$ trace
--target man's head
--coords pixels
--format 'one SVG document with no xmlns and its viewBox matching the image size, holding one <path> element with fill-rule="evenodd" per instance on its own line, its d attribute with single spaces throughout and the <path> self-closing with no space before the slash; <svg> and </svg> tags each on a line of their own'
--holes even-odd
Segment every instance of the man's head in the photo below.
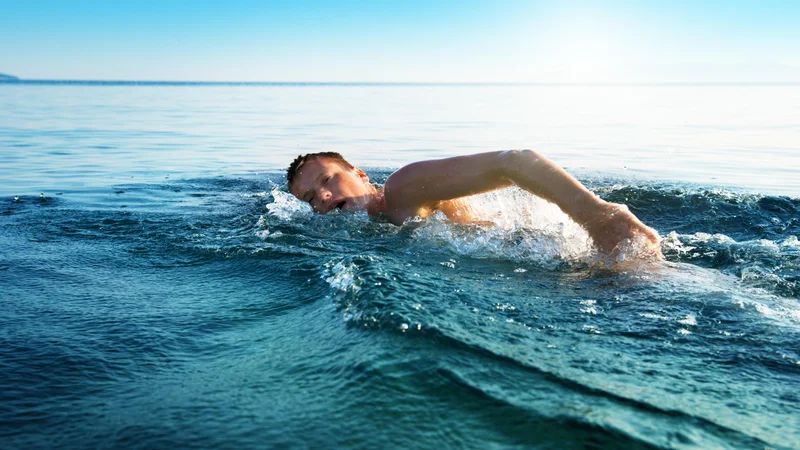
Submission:
<svg viewBox="0 0 800 450">
<path fill-rule="evenodd" d="M 286 172 L 289 190 L 295 197 L 310 204 L 315 212 L 323 214 L 335 209 L 365 208 L 371 195 L 375 193 L 375 188 L 369 183 L 369 179 L 363 171 L 347 162 L 338 152 L 322 152 L 297 156 Z"/>
</svg>

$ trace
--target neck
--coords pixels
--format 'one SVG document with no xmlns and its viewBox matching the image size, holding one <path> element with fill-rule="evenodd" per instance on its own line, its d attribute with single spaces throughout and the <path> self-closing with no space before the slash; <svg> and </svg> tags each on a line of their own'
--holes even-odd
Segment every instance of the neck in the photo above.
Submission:
<svg viewBox="0 0 800 450">
<path fill-rule="evenodd" d="M 387 211 L 386 203 L 383 188 L 378 188 L 373 185 L 373 190 L 366 206 L 367 213 L 371 216 L 375 216 Z"/>
</svg>

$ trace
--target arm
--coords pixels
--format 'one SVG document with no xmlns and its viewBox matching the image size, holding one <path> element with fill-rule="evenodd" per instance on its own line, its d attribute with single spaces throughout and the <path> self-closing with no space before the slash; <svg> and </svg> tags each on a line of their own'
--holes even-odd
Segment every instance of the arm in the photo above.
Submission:
<svg viewBox="0 0 800 450">
<path fill-rule="evenodd" d="M 608 253 L 623 239 L 642 233 L 653 244 L 657 243 L 657 235 L 624 207 L 603 201 L 557 165 L 534 150 L 493 152 L 413 163 L 402 168 L 390 176 L 385 185 L 385 191 L 389 219 L 395 223 L 400 223 L 408 217 L 415 215 L 420 208 L 434 208 L 438 202 L 494 190 L 515 184 L 546 200 L 556 204 L 571 218 L 586 229 L 602 252 Z"/>
</svg>

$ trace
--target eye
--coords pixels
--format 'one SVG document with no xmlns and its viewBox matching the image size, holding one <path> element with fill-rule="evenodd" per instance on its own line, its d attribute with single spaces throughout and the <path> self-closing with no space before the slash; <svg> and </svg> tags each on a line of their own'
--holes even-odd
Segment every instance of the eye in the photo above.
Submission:
<svg viewBox="0 0 800 450">
<path fill-rule="evenodd" d="M 323 184 L 327 184 L 331 178 L 330 174 L 329 176 L 327 176 L 324 180 Z"/>
</svg>

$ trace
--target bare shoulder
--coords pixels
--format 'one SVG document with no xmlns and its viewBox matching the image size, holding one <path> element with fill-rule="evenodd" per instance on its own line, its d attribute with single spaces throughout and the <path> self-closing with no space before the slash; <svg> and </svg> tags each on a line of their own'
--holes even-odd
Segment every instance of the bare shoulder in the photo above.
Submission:
<svg viewBox="0 0 800 450">
<path fill-rule="evenodd" d="M 384 185 L 384 196 L 386 204 L 386 211 L 389 221 L 398 225 L 402 224 L 407 218 L 419 215 L 421 209 L 427 206 L 420 203 L 418 192 L 425 186 L 420 184 L 418 169 L 419 163 L 412 163 L 401 168 L 390 175 L 387 179 Z"/>
<path fill-rule="evenodd" d="M 461 210 L 454 204 L 445 203 L 456 199 L 508 186 L 511 182 L 503 176 L 502 152 L 490 152 L 480 154 L 450 157 L 442 159 L 421 161 L 406 165 L 391 175 L 386 181 L 384 191 L 388 217 L 393 223 L 400 222 L 411 216 L 420 215 L 420 211 L 439 209 L 446 213 Z"/>
<path fill-rule="evenodd" d="M 402 194 L 404 192 L 410 190 L 415 190 L 420 177 L 425 168 L 426 161 L 421 161 L 408 164 L 393 172 L 387 179 L 385 183 L 385 188 Z"/>
<path fill-rule="evenodd" d="M 446 200 L 433 200 L 425 201 L 420 194 L 425 192 L 426 187 L 424 183 L 415 172 L 416 163 L 404 167 L 392 174 L 387 180 L 384 186 L 384 196 L 386 203 L 386 210 L 388 221 L 400 226 L 406 219 L 417 216 L 425 218 L 433 214 L 437 211 L 441 211 L 449 220 L 459 223 L 465 223 L 474 221 L 474 214 L 468 203 L 462 198 L 457 198 Z"/>
</svg>

